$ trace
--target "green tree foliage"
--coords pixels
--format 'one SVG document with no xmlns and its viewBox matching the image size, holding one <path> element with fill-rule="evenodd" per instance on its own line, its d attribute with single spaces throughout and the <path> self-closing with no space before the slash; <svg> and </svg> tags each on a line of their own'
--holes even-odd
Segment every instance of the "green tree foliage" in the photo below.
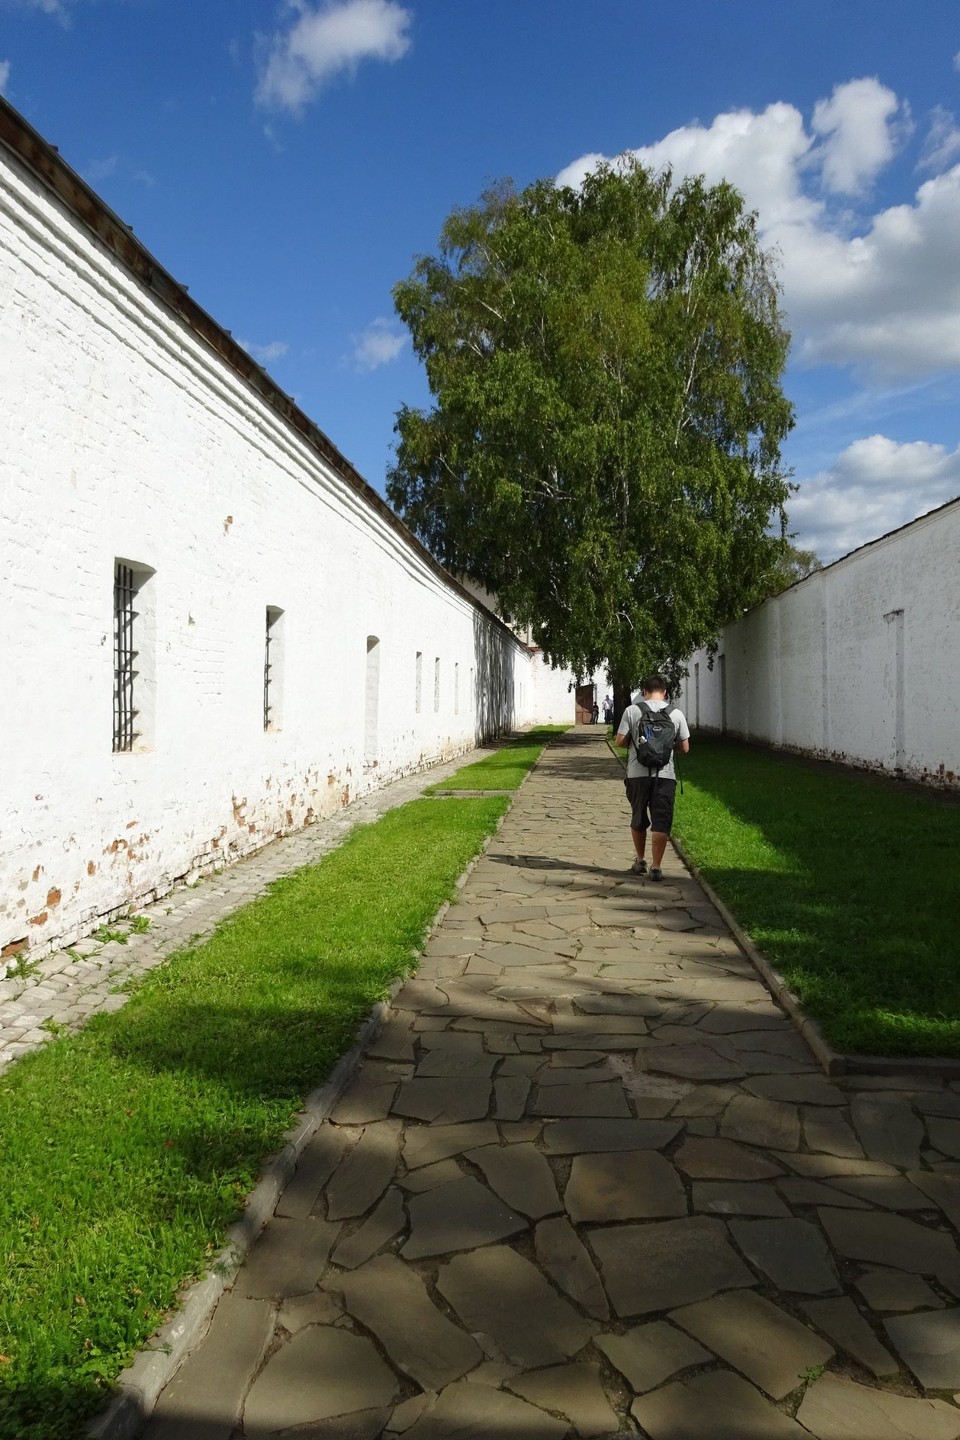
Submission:
<svg viewBox="0 0 960 1440">
<path fill-rule="evenodd" d="M 823 568 L 820 560 L 812 550 L 804 550 L 785 540 L 781 552 L 777 558 L 771 571 L 766 592 L 768 596 L 776 595 L 813 573 Z"/>
<path fill-rule="evenodd" d="M 763 594 L 783 541 L 784 506 L 790 487 L 780 464 L 780 443 L 794 422 L 780 383 L 790 340 L 781 320 L 773 262 L 758 242 L 756 223 L 735 188 L 652 173 L 636 163 L 622 162 L 589 175 L 579 191 L 543 180 L 518 193 L 508 182 L 486 193 L 476 205 L 450 213 L 436 255 L 423 257 L 393 293 L 436 402 L 429 412 L 404 407 L 398 414 L 396 460 L 389 477 L 389 499 L 436 556 L 451 569 L 469 574 L 499 596 L 504 612 L 526 626 L 551 660 L 587 672 L 607 659 L 621 691 L 643 671 L 711 641 L 722 624 Z"/>
</svg>

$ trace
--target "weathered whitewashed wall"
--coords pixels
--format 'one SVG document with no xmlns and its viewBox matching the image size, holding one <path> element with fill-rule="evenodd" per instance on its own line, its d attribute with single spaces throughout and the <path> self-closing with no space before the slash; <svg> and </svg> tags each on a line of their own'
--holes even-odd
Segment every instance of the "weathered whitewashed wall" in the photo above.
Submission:
<svg viewBox="0 0 960 1440">
<path fill-rule="evenodd" d="M 526 722 L 573 721 L 569 684 L 448 578 L 232 365 L 132 274 L 36 174 L 0 144 L 0 633 L 3 647 L 0 758 L 0 949 L 68 943 L 117 911 L 333 812 L 372 787 Z M 112 754 L 114 564 L 118 558 L 151 572 L 137 599 L 138 688 L 145 734 L 135 753 Z M 264 730 L 263 677 L 266 607 L 282 610 L 272 646 L 274 726 Z"/>
<path fill-rule="evenodd" d="M 940 786 L 960 787 L 960 499 L 848 555 L 753 610 L 724 631 L 712 669 L 705 651 L 692 656 L 681 699 L 692 724 Z"/>
</svg>

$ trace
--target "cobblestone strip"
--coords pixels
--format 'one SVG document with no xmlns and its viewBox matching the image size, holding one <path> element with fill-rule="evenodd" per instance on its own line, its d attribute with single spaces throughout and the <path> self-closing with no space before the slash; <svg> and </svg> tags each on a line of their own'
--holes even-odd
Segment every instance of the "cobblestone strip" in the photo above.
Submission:
<svg viewBox="0 0 960 1440">
<path fill-rule="evenodd" d="M 313 863 L 338 846 L 357 825 L 372 823 L 388 811 L 422 795 L 424 789 L 452 775 L 466 760 L 463 756 L 403 778 L 365 796 L 335 816 L 275 842 L 193 885 L 179 887 L 156 903 L 132 911 L 129 921 L 116 921 L 86 939 L 28 966 L 29 974 L 0 979 L 0 1072 L 25 1053 L 45 1045 L 52 1035 L 79 1028 L 92 1014 L 117 1010 L 126 1003 L 126 984 L 150 971 L 184 946 L 209 936 L 219 921 L 264 893 L 274 880 Z M 490 748 L 473 750 L 466 759 L 471 762 L 496 752 Z M 133 926 L 149 922 L 141 932 Z"/>
</svg>

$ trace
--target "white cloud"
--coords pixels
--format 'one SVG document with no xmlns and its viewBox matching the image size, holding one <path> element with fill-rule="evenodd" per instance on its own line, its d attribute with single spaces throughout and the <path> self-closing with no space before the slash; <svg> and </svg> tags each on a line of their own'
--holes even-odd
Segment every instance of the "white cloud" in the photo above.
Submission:
<svg viewBox="0 0 960 1440">
<path fill-rule="evenodd" d="M 0 94 L 5 94 L 7 87 L 11 70 L 11 61 L 0 61 Z"/>
<path fill-rule="evenodd" d="M 837 458 L 833 465 L 802 484 L 789 505 L 790 524 L 802 546 L 812 548 L 825 563 L 931 510 L 960 495 L 960 447 L 951 452 L 945 446 L 922 441 L 899 443 L 879 433 L 852 443 Z"/>
<path fill-rule="evenodd" d="M 929 130 L 921 152 L 918 168 L 939 172 L 945 169 L 960 158 L 960 129 L 953 114 L 944 107 L 937 105 L 931 113 Z"/>
<path fill-rule="evenodd" d="M 262 44 L 263 58 L 255 97 L 263 105 L 300 112 L 314 94 L 341 71 L 352 75 L 362 61 L 372 59 L 395 63 L 409 50 L 411 14 L 394 0 L 329 0 L 315 9 L 304 0 L 287 0 L 295 18 L 289 28 L 277 32 Z"/>
<path fill-rule="evenodd" d="M 351 359 L 357 369 L 363 372 L 370 372 L 397 359 L 407 342 L 408 336 L 397 330 L 389 319 L 379 316 L 360 334 L 354 337 Z"/>
<path fill-rule="evenodd" d="M 958 50 L 953 58 L 953 66 L 956 71 L 960 72 L 960 50 Z"/>
<path fill-rule="evenodd" d="M 288 353 L 289 347 L 288 342 L 277 340 L 261 345 L 245 339 L 238 339 L 237 343 L 245 350 L 261 365 L 268 365 L 282 358 Z"/>
<path fill-rule="evenodd" d="M 757 210 L 764 243 L 779 252 L 786 311 L 800 356 L 810 361 L 854 365 L 883 380 L 914 378 L 960 365 L 960 166 L 935 175 L 919 188 L 912 202 L 853 219 L 848 211 L 837 217 L 823 194 L 867 184 L 894 154 L 906 112 L 893 94 L 874 80 L 859 80 L 836 87 L 831 98 L 814 108 L 814 126 L 808 129 L 798 108 L 780 101 L 758 113 L 742 110 L 720 114 L 707 126 L 694 122 L 630 153 L 655 170 L 670 164 L 678 177 L 702 173 L 711 184 L 727 178 L 741 190 L 749 207 Z M 604 157 L 589 154 L 565 167 L 557 182 L 575 184 Z"/>
<path fill-rule="evenodd" d="M 909 113 L 894 93 L 874 78 L 861 78 L 836 86 L 830 99 L 818 101 L 813 110 L 812 128 L 822 141 L 810 158 L 820 166 L 824 187 L 833 194 L 861 195 L 894 156 L 900 140 L 909 129 Z"/>
</svg>

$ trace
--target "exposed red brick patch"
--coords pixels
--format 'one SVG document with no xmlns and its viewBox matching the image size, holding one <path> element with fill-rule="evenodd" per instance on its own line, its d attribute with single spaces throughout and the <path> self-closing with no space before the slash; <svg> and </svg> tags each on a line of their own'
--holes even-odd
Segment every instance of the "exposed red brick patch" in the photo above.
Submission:
<svg viewBox="0 0 960 1440">
<path fill-rule="evenodd" d="M 0 951 L 0 960 L 5 960 L 15 957 L 19 952 L 27 943 L 27 937 L 25 936 L 15 940 L 11 941 L 4 945 Z"/>
<path fill-rule="evenodd" d="M 35 926 L 39 926 L 44 924 L 50 919 L 47 910 L 37 915 L 28 918 L 28 924 Z"/>
<path fill-rule="evenodd" d="M 92 860 L 89 860 L 87 866 L 87 875 L 92 876 L 96 873 L 97 867 L 96 863 Z"/>
<path fill-rule="evenodd" d="M 43 867 L 41 865 L 37 865 L 33 872 L 32 877 L 33 882 L 37 882 L 42 872 Z"/>
<path fill-rule="evenodd" d="M 52 886 L 48 891 L 46 903 L 49 908 L 55 908 L 61 903 L 62 897 L 62 893 L 60 889 Z"/>
</svg>

